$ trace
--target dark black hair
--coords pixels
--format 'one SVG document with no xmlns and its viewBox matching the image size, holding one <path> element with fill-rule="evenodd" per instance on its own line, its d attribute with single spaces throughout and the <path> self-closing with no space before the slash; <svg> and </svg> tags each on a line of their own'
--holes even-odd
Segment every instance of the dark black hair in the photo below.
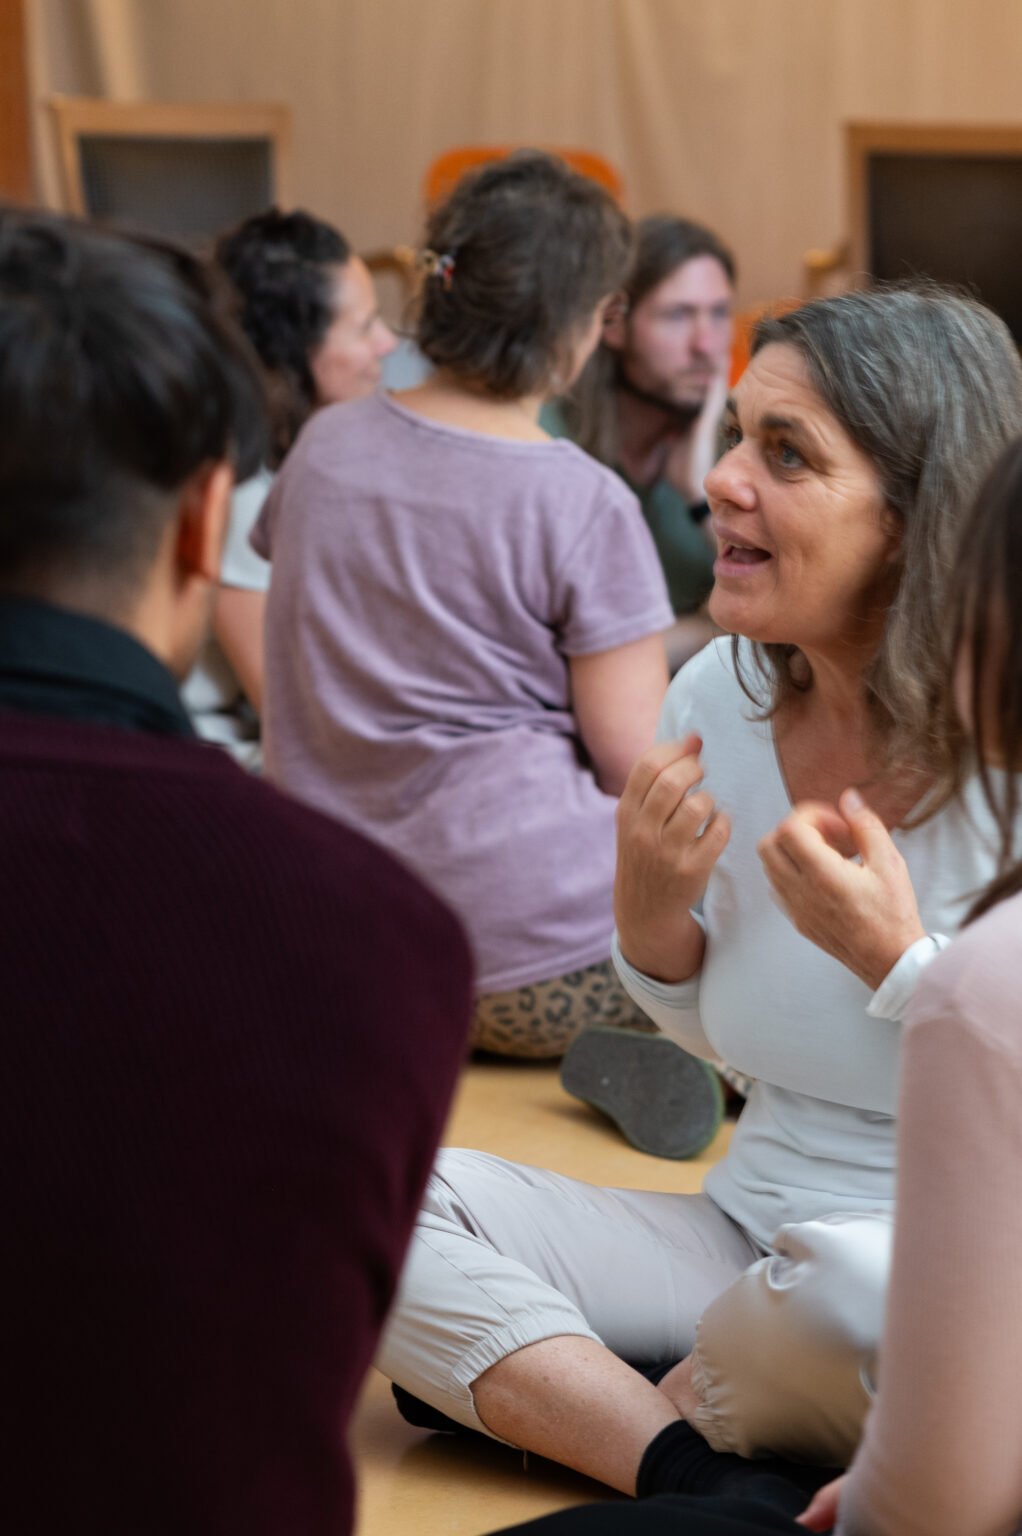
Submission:
<svg viewBox="0 0 1022 1536">
<path fill-rule="evenodd" d="M 418 343 L 430 362 L 500 398 L 519 398 L 554 388 L 574 333 L 594 311 L 602 297 L 623 286 L 631 261 L 631 231 L 627 220 L 606 190 L 556 157 L 537 151 L 521 151 L 464 177 L 427 222 L 426 245 L 442 266 L 425 280 L 418 327 Z"/>
<path fill-rule="evenodd" d="M 981 786 L 1000 833 L 999 867 L 994 879 L 975 901 L 965 920 L 969 923 L 999 902 L 1022 891 L 1022 863 L 1018 851 L 1019 771 L 1022 767 L 1022 440 L 1016 440 L 999 456 L 964 525 L 950 595 L 951 670 L 965 658 L 969 659 L 969 732 Z M 993 747 L 1007 771 L 992 774 L 987 761 Z"/>
<path fill-rule="evenodd" d="M 56 215 L 0 207 L 0 588 L 22 588 L 41 575 L 64 571 L 113 583 L 134 582 L 149 569 L 174 506 L 174 495 L 203 464 L 231 459 L 240 478 L 255 471 L 264 455 L 264 400 L 258 369 L 249 347 L 229 316 L 226 300 L 195 258 L 167 244 L 112 235 Z"/>
<path fill-rule="evenodd" d="M 213 255 L 235 288 L 239 302 L 238 319 L 268 373 L 273 423 L 272 463 L 279 464 L 317 403 L 315 384 L 308 360 L 335 318 L 334 297 L 329 267 L 345 265 L 354 253 L 340 231 L 300 209 L 286 214 L 273 207 L 220 236 Z"/>
</svg>

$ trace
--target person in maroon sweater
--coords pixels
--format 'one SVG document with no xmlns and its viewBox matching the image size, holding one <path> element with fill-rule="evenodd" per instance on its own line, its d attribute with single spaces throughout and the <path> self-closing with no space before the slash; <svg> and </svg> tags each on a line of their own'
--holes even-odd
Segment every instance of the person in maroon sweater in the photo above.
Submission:
<svg viewBox="0 0 1022 1536">
<path fill-rule="evenodd" d="M 0 1528 L 10 1532 L 150 1536 L 343 1536 L 353 1525 L 353 1478 L 345 1431 L 382 1325 L 464 1051 L 472 1001 L 465 936 L 446 908 L 380 848 L 257 782 L 194 738 L 174 688 L 202 637 L 232 480 L 259 458 L 260 393 L 249 357 L 190 259 L 40 214 L 0 212 L 0 968 L 3 1070 L 0 1074 L 0 1360 Z"/>
</svg>

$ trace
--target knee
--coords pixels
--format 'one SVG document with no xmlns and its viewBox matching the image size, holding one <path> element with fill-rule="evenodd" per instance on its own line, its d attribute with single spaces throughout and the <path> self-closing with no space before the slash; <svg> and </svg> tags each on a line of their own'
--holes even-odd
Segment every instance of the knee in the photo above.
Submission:
<svg viewBox="0 0 1022 1536">
<path fill-rule="evenodd" d="M 775 1254 L 758 1262 L 710 1307 L 701 1319 L 693 1366 L 693 1383 L 702 1405 L 691 1420 L 713 1446 L 749 1456 L 773 1454 L 844 1465 L 854 1452 L 872 1396 L 890 1256 L 892 1225 L 887 1217 L 842 1215 L 781 1229 Z"/>
<path fill-rule="evenodd" d="M 801 1344 L 835 1358 L 872 1355 L 876 1350 L 882 1329 L 893 1234 L 892 1220 L 880 1215 L 837 1215 L 784 1228 L 778 1235 L 775 1254 L 764 1262 L 763 1285 L 772 1316 L 787 1346 L 795 1349 Z"/>
<path fill-rule="evenodd" d="M 437 1227 L 448 1230 L 474 1231 L 476 1226 L 474 1211 L 486 1209 L 493 1197 L 494 1180 L 500 1175 L 501 1161 L 488 1154 L 470 1149 L 456 1148 L 442 1148 L 438 1152 L 423 1196 L 418 1223 L 419 1228 Z"/>
</svg>

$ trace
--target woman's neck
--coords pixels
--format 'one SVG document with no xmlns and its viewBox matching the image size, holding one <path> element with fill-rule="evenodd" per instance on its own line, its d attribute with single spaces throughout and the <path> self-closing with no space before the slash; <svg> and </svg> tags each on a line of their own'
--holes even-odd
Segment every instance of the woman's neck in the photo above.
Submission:
<svg viewBox="0 0 1022 1536">
<path fill-rule="evenodd" d="M 479 385 L 460 379 L 444 370 L 440 370 L 420 385 L 395 394 L 395 399 L 405 408 L 430 420 L 466 431 L 518 441 L 545 442 L 550 437 L 539 425 L 539 414 L 545 398 L 540 394 L 507 399 L 497 397 Z"/>
<path fill-rule="evenodd" d="M 774 738 L 779 764 L 792 801 L 821 800 L 834 804 L 844 788 L 858 787 L 889 828 L 898 825 L 915 808 L 929 787 L 930 777 L 924 770 L 902 766 L 893 772 L 885 756 L 885 744 L 869 704 L 863 681 L 864 669 L 874 653 L 872 649 L 856 660 L 847 653 L 802 652 L 810 677 L 810 687 L 787 698 L 774 719 Z"/>
<path fill-rule="evenodd" d="M 804 667 L 810 680 L 810 687 L 798 696 L 806 712 L 822 725 L 829 725 L 837 729 L 860 730 L 865 727 L 869 714 L 863 674 L 871 655 L 864 657 L 820 651 L 800 651 L 799 667 Z"/>
</svg>

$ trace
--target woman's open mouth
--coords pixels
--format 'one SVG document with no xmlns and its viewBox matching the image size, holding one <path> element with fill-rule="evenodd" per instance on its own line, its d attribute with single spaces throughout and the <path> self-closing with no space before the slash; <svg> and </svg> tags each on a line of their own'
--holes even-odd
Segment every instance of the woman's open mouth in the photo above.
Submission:
<svg viewBox="0 0 1022 1536">
<path fill-rule="evenodd" d="M 720 551 L 714 565 L 715 575 L 719 577 L 733 575 L 744 576 L 771 561 L 773 557 L 768 551 L 757 546 L 732 542 L 721 542 Z"/>
</svg>

